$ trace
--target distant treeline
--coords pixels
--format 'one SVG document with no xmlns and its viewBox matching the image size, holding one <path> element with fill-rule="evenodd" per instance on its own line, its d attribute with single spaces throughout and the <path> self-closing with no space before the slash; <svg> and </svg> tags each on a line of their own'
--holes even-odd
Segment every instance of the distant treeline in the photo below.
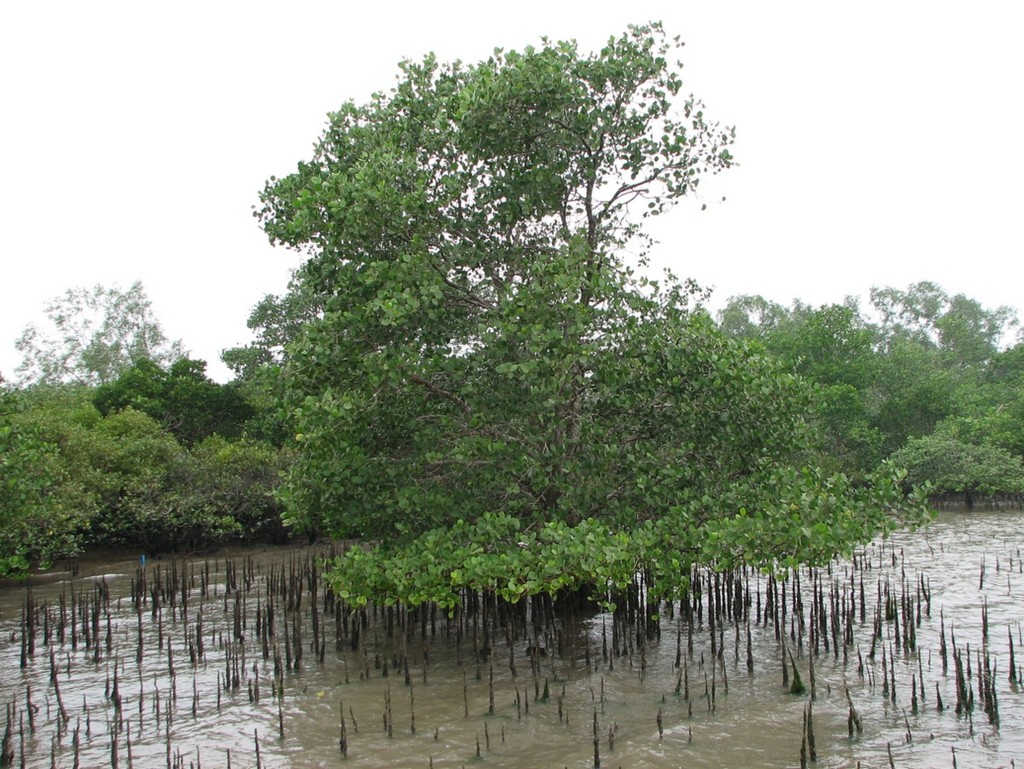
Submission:
<svg viewBox="0 0 1024 769">
<path fill-rule="evenodd" d="M 1015 312 L 1009 308 L 988 309 L 962 294 L 950 295 L 933 283 L 921 282 L 904 289 L 873 289 L 866 310 L 855 300 L 816 308 L 797 302 L 789 309 L 758 296 L 735 297 L 719 314 L 720 327 L 729 335 L 756 340 L 816 387 L 814 417 L 819 427 L 818 455 L 838 469 L 856 478 L 888 457 L 908 470 L 907 484 L 930 484 L 935 499 L 959 499 L 959 509 L 970 508 L 970 501 L 985 495 L 1008 500 L 1024 491 L 1024 349 Z"/>
<path fill-rule="evenodd" d="M 227 541 L 280 541 L 288 537 L 281 522 L 281 504 L 274 495 L 289 451 L 261 430 L 266 417 L 247 399 L 240 384 L 219 385 L 205 377 L 203 362 L 181 358 L 164 369 L 147 359 L 137 361 L 108 384 L 35 384 L 3 392 L 0 398 L 0 573 L 21 571 L 29 565 L 73 554 L 85 546 L 131 546 L 144 552 L 193 551 Z"/>
<path fill-rule="evenodd" d="M 249 318 L 257 342 L 224 353 L 237 378 L 224 386 L 208 379 L 203 362 L 180 356 L 137 356 L 116 366 L 105 356 L 103 377 L 89 374 L 86 356 L 58 375 L 35 359 L 36 380 L 3 385 L 0 400 L 0 574 L 71 554 L 88 545 L 137 547 L 144 551 L 193 550 L 228 541 L 280 541 L 295 532 L 284 525 L 289 499 L 283 479 L 302 445 L 281 393 L 291 345 L 301 343 L 304 325 L 319 309 L 298 290 L 281 297 L 266 296 Z M 874 291 L 866 311 L 854 300 L 814 308 L 799 302 L 787 308 L 758 296 L 734 297 L 715 319 L 721 333 L 756 345 L 813 385 L 812 421 L 816 440 L 806 448 L 807 459 L 858 481 L 889 458 L 908 470 L 907 486 L 929 483 L 934 505 L 949 510 L 1020 507 L 1024 498 L 1024 348 L 1017 334 L 1017 318 L 1008 308 L 988 309 L 962 295 L 950 295 L 929 282 Z"/>
</svg>

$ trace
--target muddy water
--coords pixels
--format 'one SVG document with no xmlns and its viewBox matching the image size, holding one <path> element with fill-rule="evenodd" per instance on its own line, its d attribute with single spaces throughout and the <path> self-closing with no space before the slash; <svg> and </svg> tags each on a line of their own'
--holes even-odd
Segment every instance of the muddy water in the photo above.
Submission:
<svg viewBox="0 0 1024 769">
<path fill-rule="evenodd" d="M 80 562 L 74 575 L 57 573 L 0 590 L 0 707 L 6 707 L 13 765 L 74 767 L 136 766 L 277 767 L 460 767 L 478 762 L 501 767 L 589 767 L 595 765 L 595 724 L 602 767 L 798 767 L 805 709 L 812 696 L 791 694 L 783 687 L 781 646 L 773 617 L 764 614 L 769 586 L 764 576 L 749 575 L 747 616 L 717 621 L 715 660 L 706 602 L 690 630 L 678 606 L 661 608 L 660 639 L 620 638 L 620 655 L 612 653 L 612 617 L 598 614 L 560 622 L 557 631 L 538 631 L 545 656 L 528 657 L 532 623 L 509 645 L 500 627 L 489 660 L 473 651 L 484 644 L 481 623 L 451 623 L 442 616 L 415 618 L 402 631 L 402 614 L 369 613 L 354 650 L 355 619 L 334 614 L 320 584 L 310 594 L 308 550 L 228 551 L 209 561 Z M 1022 664 L 1023 513 L 944 515 L 928 531 L 872 544 L 855 560 L 817 573 L 831 624 L 830 588 L 836 583 L 840 609 L 852 606 L 852 644 L 835 646 L 828 631 L 819 636 L 817 654 L 810 635 L 813 575 L 800 574 L 802 611 L 793 609 L 793 577 L 786 586 L 789 605 L 784 636 L 806 685 L 814 669 L 813 727 L 818 767 L 895 767 L 953 767 L 1024 766 L 1024 689 L 1009 680 L 1010 638 Z M 952 642 L 969 660 L 974 709 L 957 715 Z M 983 710 L 980 683 L 987 650 L 998 704 L 998 726 Z M 871 640 L 878 597 L 903 608 L 881 621 L 882 639 Z M 863 721 L 863 734 L 850 739 L 845 684 Z M 267 632 L 266 606 L 275 605 L 274 633 Z M 987 607 L 989 639 L 983 652 L 982 610 Z M 906 612 L 912 617 L 913 649 L 907 646 Z M 747 672 L 747 619 L 754 673 Z M 947 646 L 947 670 L 942 669 L 941 637 Z M 314 637 L 312 609 L 315 604 L 320 633 Z M 301 593 L 293 589 L 298 574 L 305 574 Z M 861 621 L 860 585 L 863 578 L 865 606 Z M 344 722 L 347 757 L 340 750 Z"/>
</svg>

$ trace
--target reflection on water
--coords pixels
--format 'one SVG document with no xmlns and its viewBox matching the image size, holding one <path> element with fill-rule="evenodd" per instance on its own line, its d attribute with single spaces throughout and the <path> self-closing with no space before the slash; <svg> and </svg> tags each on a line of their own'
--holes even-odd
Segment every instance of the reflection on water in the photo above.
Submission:
<svg viewBox="0 0 1024 769">
<path fill-rule="evenodd" d="M 334 609 L 305 549 L 224 552 L 212 560 L 149 561 L 143 572 L 135 561 L 79 563 L 78 571 L 0 590 L 0 702 L 6 707 L 8 755 L 30 767 L 79 766 L 319 767 L 339 765 L 343 738 L 350 767 L 461 767 L 477 759 L 501 767 L 591 767 L 598 749 L 603 767 L 789 767 L 799 765 L 804 712 L 811 695 L 792 695 L 783 686 L 783 650 L 776 632 L 776 615 L 804 683 L 814 688 L 812 724 L 819 767 L 889 766 L 934 767 L 1003 767 L 1024 756 L 1024 709 L 1020 685 L 1010 682 L 1010 647 L 1021 650 L 1022 513 L 944 515 L 925 532 L 901 535 L 865 548 L 854 564 L 843 563 L 814 575 L 802 572 L 798 607 L 788 580 L 786 619 L 768 609 L 772 588 L 764 576 L 750 574 L 745 617 L 728 613 L 711 629 L 706 598 L 690 629 L 679 607 L 661 607 L 660 637 L 648 641 L 616 628 L 609 614 L 559 620 L 558 633 L 537 624 L 517 625 L 511 648 L 498 616 L 453 622 L 442 615 L 369 612 L 366 621 Z M 964 665 L 974 709 L 957 714 L 953 642 Z M 864 726 L 862 736 L 848 736 L 846 685 Z M 997 705 L 998 727 L 983 710 L 986 665 Z M 826 609 L 812 618 L 815 591 Z M 988 645 L 983 649 L 983 609 L 987 611 Z M 754 672 L 747 668 L 747 627 Z M 871 638 L 877 620 L 883 637 Z M 536 644 L 544 655 L 526 654 Z"/>
</svg>

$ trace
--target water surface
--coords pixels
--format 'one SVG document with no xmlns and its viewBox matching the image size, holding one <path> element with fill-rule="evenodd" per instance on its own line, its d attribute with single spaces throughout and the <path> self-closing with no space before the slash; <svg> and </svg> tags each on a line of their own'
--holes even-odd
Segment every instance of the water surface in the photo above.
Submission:
<svg viewBox="0 0 1024 769">
<path fill-rule="evenodd" d="M 370 615 L 353 650 L 354 623 L 336 620 L 320 582 L 310 591 L 311 553 L 301 548 L 226 551 L 214 559 L 150 560 L 142 571 L 135 560 L 79 561 L 76 573 L 54 573 L 0 590 L 0 699 L 11 719 L 10 750 L 29 767 L 73 766 L 76 749 L 81 767 L 133 766 L 280 767 L 460 767 L 477 762 L 504 767 L 589 767 L 594 765 L 595 714 L 602 767 L 798 767 L 808 695 L 792 695 L 782 684 L 782 651 L 773 618 L 758 616 L 767 599 L 768 578 L 750 574 L 748 615 L 718 623 L 721 657 L 714 665 L 706 603 L 692 629 L 692 655 L 679 607 L 661 607 L 660 640 L 628 639 L 619 655 L 603 655 L 611 635 L 611 615 L 591 614 L 537 633 L 546 654 L 531 660 L 529 630 L 508 643 L 500 632 L 489 660 L 473 653 L 483 638 L 439 615 L 401 631 L 401 615 Z M 897 767 L 949 767 L 976 767 L 1024 766 L 1024 705 L 1019 684 L 1009 682 L 1010 644 L 1021 650 L 1022 513 L 943 514 L 927 531 L 901 534 L 866 547 L 854 563 L 837 563 L 818 574 L 826 605 L 834 583 L 844 605 L 853 605 L 852 644 L 813 653 L 809 634 L 812 574 L 800 574 L 805 628 L 794 620 L 790 578 L 786 641 L 806 684 L 814 666 L 813 729 L 819 767 L 889 767 L 889 753 Z M 952 639 L 970 663 L 974 710 L 957 715 Z M 980 667 L 993 669 L 998 725 L 982 710 Z M 887 619 L 869 657 L 878 596 L 904 607 Z M 863 734 L 850 739 L 845 685 L 863 721 Z M 903 618 L 909 604 L 914 634 L 913 649 L 905 646 Z M 746 670 L 746 631 L 749 618 L 754 671 Z M 33 650 L 25 642 L 28 616 L 35 618 Z M 275 608 L 273 635 L 265 633 L 267 605 Z M 948 669 L 942 670 L 940 633 L 944 630 Z M 131 596 L 145 578 L 140 611 Z M 865 619 L 860 618 L 860 580 L 864 579 Z M 348 757 L 339 749 L 343 714 Z M 988 643 L 983 649 L 983 609 L 987 609 Z M 72 595 L 77 615 L 74 639 L 70 627 Z M 314 642 L 312 606 L 321 632 Z M 287 588 L 303 575 L 302 592 Z M 62 600 L 65 618 L 63 640 L 59 633 Z"/>
</svg>

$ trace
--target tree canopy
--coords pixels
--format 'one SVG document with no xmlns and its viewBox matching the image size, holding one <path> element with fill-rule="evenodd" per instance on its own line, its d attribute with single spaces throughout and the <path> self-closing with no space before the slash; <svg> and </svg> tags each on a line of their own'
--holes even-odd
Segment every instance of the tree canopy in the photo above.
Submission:
<svg viewBox="0 0 1024 769">
<path fill-rule="evenodd" d="M 733 297 L 718 316 L 722 330 L 735 338 L 756 339 L 783 361 L 786 368 L 802 375 L 815 386 L 814 421 L 823 428 L 824 443 L 820 447 L 820 459 L 856 477 L 872 471 L 885 456 L 908 469 L 913 483 L 929 483 L 935 493 L 1017 493 L 1024 449 L 1024 376 L 1024 344 L 1006 348 L 1018 327 L 1017 315 L 1008 307 L 989 309 L 962 294 L 950 294 L 932 282 L 923 281 L 904 288 L 885 287 L 871 290 L 871 307 L 865 313 L 852 298 L 842 304 L 812 308 L 797 301 L 787 309 L 758 296 Z"/>
<path fill-rule="evenodd" d="M 47 323 L 41 326 L 29 323 L 16 342 L 16 347 L 24 356 L 16 371 L 22 384 L 51 384 L 72 383 L 93 385 L 111 382 L 138 360 L 148 359 L 162 365 L 168 365 L 184 355 L 181 342 L 168 340 L 154 314 L 141 282 L 135 281 L 128 290 L 98 285 L 90 289 L 79 287 L 69 289 L 46 306 Z"/>
<path fill-rule="evenodd" d="M 160 422 L 183 444 L 191 446 L 214 434 L 227 438 L 237 438 L 241 436 L 246 421 L 256 415 L 253 407 L 245 401 L 236 385 L 219 385 L 205 375 L 206 361 L 180 358 L 165 370 L 149 359 L 139 359 L 114 381 L 97 387 L 93 395 L 93 402 L 103 415 L 131 408 L 147 414 Z"/>
<path fill-rule="evenodd" d="M 430 554 L 432 532 L 461 526 L 471 538 L 490 539 L 488 520 L 514 538 L 540 531 L 586 546 L 587 537 L 625 542 L 627 552 L 665 553 L 670 562 L 700 557 L 720 563 L 817 560 L 888 524 L 897 496 L 870 505 L 843 481 L 797 466 L 806 444 L 807 388 L 755 343 L 725 337 L 698 305 L 699 290 L 668 276 L 657 282 L 635 273 L 626 255 L 646 250 L 643 219 L 696 192 L 703 178 L 732 166 L 733 131 L 708 120 L 698 99 L 682 97 L 677 44 L 654 25 L 633 28 L 592 55 L 579 52 L 575 43 L 553 42 L 495 55 L 476 65 L 403 62 L 396 88 L 334 112 L 311 158 L 289 176 L 268 181 L 257 216 L 271 239 L 308 255 L 292 286 L 316 312 L 288 345 L 282 379 L 300 450 L 284 489 L 292 525 L 316 531 L 410 542 L 406 565 Z M 434 587 L 452 588 L 465 552 L 431 568 Z M 783 530 L 798 535 L 784 553 L 763 547 Z M 830 528 L 821 504 L 807 499 L 820 490 L 841 518 Z M 720 536 L 727 520 L 747 520 L 746 536 Z M 374 567 L 403 571 L 401 556 L 393 552 Z M 551 580 L 524 578 L 530 590 L 551 589 Z M 704 534 L 719 546 L 705 551 Z"/>
<path fill-rule="evenodd" d="M 273 496 L 286 455 L 268 444 L 244 438 L 230 441 L 216 434 L 184 447 L 159 420 L 129 405 L 102 415 L 93 403 L 97 389 L 77 385 L 35 386 L 21 390 L 0 391 L 0 575 L 22 572 L 31 565 L 74 555 L 85 545 L 126 546 L 153 551 L 188 550 L 234 539 L 278 541 L 284 538 L 278 500 Z"/>
</svg>

